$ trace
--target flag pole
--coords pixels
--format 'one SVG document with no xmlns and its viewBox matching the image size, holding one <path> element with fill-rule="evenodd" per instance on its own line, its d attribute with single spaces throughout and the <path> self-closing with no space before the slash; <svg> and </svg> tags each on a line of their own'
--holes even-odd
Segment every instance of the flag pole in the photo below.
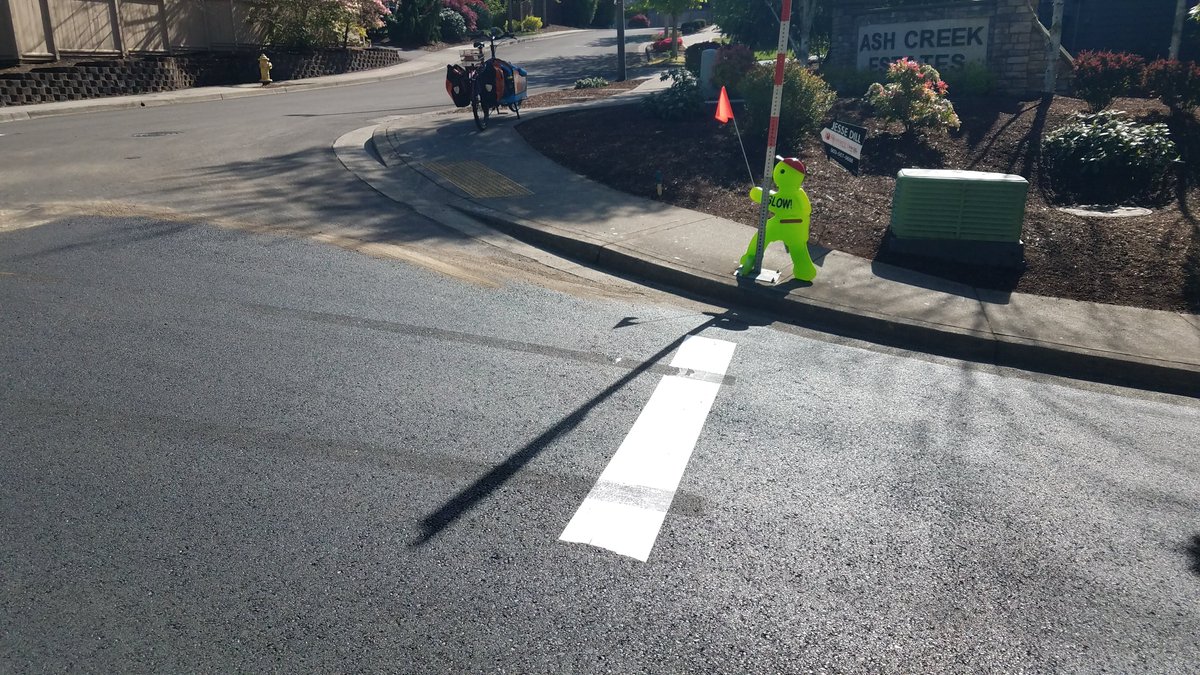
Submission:
<svg viewBox="0 0 1200 675">
<path fill-rule="evenodd" d="M 766 234 L 766 223 L 769 217 L 770 187 L 773 181 L 772 174 L 778 135 L 779 117 L 782 100 L 782 91 L 786 53 L 788 45 L 791 8 L 791 0 L 783 0 L 780 18 L 780 26 L 774 75 L 774 82 L 765 162 L 761 188 L 761 202 L 753 268 L 747 276 L 756 280 L 762 271 L 762 265 Z"/>
<path fill-rule="evenodd" d="M 733 119 L 735 130 L 737 135 L 743 156 L 748 173 L 750 183 L 753 185 L 754 181 L 753 175 L 748 160 L 747 154 L 737 125 L 736 118 Z"/>
<path fill-rule="evenodd" d="M 754 179 L 749 164 L 743 141 L 734 115 L 727 91 L 725 86 L 722 86 L 717 101 L 717 109 L 715 115 L 715 119 L 721 123 L 724 124 L 731 120 L 734 122 L 735 130 L 748 172 L 750 183 L 754 185 Z"/>
</svg>

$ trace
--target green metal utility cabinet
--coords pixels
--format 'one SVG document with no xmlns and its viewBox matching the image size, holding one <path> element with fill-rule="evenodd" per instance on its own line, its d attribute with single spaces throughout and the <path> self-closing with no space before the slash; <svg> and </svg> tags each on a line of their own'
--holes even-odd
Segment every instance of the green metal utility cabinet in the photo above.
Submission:
<svg viewBox="0 0 1200 675">
<path fill-rule="evenodd" d="M 897 176 L 890 227 L 895 236 L 902 239 L 944 240 L 1007 243 L 1018 244 L 1021 238 L 1028 184 L 1027 180 L 1019 175 L 953 170 L 901 169 Z"/>
</svg>

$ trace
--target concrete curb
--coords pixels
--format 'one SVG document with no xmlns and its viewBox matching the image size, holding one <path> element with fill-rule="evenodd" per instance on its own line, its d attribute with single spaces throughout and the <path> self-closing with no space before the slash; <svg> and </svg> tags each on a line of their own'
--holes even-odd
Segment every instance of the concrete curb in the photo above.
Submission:
<svg viewBox="0 0 1200 675">
<path fill-rule="evenodd" d="M 514 216 L 462 196 L 437 176 L 430 175 L 404 161 L 401 166 L 383 164 L 382 156 L 389 148 L 376 146 L 386 128 L 385 124 L 348 133 L 334 145 L 343 164 L 380 193 L 397 202 L 414 205 L 428 217 L 469 236 L 478 237 L 499 231 L 524 245 L 561 255 L 591 268 L 677 289 L 702 299 L 773 312 L 783 320 L 831 334 L 919 352 L 1065 377 L 1200 398 L 1200 367 L 1007 335 L 989 329 L 973 330 L 900 317 L 789 294 L 788 288 L 771 288 L 738 282 L 731 272 L 727 277 L 653 256 L 616 244 L 611 244 L 530 219 Z M 425 195 L 428 186 L 437 186 L 445 195 L 432 201 Z"/>
<path fill-rule="evenodd" d="M 772 312 L 791 322 L 827 333 L 908 350 L 1070 378 L 1200 398 L 1200 370 L 1136 357 L 1047 343 L 981 331 L 972 331 L 836 306 L 813 299 L 789 295 L 785 291 L 738 282 L 731 273 L 728 279 L 717 278 L 703 271 L 669 263 L 620 246 L 603 244 L 570 237 L 538 222 L 517 218 L 464 199 L 451 206 L 521 241 L 550 248 L 587 264 L 688 291 L 701 297 Z"/>
</svg>

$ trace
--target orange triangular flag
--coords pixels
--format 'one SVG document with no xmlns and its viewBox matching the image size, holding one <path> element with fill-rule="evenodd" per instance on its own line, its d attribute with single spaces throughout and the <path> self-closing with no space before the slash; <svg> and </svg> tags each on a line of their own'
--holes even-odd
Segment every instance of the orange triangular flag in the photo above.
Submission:
<svg viewBox="0 0 1200 675">
<path fill-rule="evenodd" d="M 722 86 L 720 92 L 715 115 L 715 119 L 721 122 L 722 124 L 727 123 L 734 117 L 730 102 L 725 87 Z"/>
</svg>

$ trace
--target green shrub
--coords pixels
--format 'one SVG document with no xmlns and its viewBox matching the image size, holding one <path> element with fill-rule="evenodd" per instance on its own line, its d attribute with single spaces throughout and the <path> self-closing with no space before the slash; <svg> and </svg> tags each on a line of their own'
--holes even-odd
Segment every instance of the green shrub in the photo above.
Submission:
<svg viewBox="0 0 1200 675">
<path fill-rule="evenodd" d="M 355 26 L 346 24 L 347 19 L 353 17 L 353 11 L 340 1 L 320 0 L 279 0 L 268 4 L 250 4 L 249 17 L 254 25 L 261 26 L 265 43 L 278 47 L 297 49 L 323 48 L 341 46 L 349 34 L 356 33 Z"/>
<path fill-rule="evenodd" d="M 615 26 L 616 4 L 610 0 L 599 1 L 596 10 L 590 25 L 594 28 L 611 28 Z"/>
<path fill-rule="evenodd" d="M 779 126 L 779 143 L 797 152 L 804 144 L 806 137 L 818 131 L 836 99 L 836 95 L 826 82 L 795 61 L 789 61 L 785 66 Z M 774 80 L 774 68 L 765 66 L 756 66 L 744 76 L 740 84 L 746 112 L 745 132 L 760 139 L 766 139 L 769 123 Z"/>
<path fill-rule="evenodd" d="M 602 77 L 590 77 L 576 80 L 573 88 L 576 89 L 601 88 L 606 87 L 611 83 Z"/>
<path fill-rule="evenodd" d="M 696 33 L 707 26 L 707 22 L 701 18 L 696 20 L 687 21 L 680 23 L 680 30 L 684 35 L 688 35 Z"/>
<path fill-rule="evenodd" d="M 713 85 L 718 88 L 724 85 L 730 93 L 740 93 L 740 83 L 747 73 L 758 64 L 753 51 L 743 45 L 727 45 L 718 50 L 713 72 Z"/>
<path fill-rule="evenodd" d="M 685 69 L 677 68 L 663 73 L 660 79 L 664 81 L 669 79 L 673 82 L 668 89 L 649 95 L 643 99 L 643 106 L 651 115 L 664 120 L 677 120 L 705 113 L 704 99 L 695 76 Z"/>
<path fill-rule="evenodd" d="M 841 97 L 856 98 L 863 97 L 872 84 L 880 82 L 884 79 L 884 74 L 875 70 L 859 70 L 853 67 L 845 68 L 830 68 L 822 67 L 820 74 Z"/>
<path fill-rule="evenodd" d="M 521 32 L 536 32 L 543 27 L 543 20 L 539 17 L 530 15 L 521 20 Z"/>
<path fill-rule="evenodd" d="M 466 35 L 467 28 L 465 20 L 461 14 L 449 8 L 443 8 L 440 12 L 440 34 L 442 42 L 453 43 L 458 43 L 463 41 Z"/>
<path fill-rule="evenodd" d="M 994 76 L 985 65 L 977 62 L 971 62 L 960 68 L 949 69 L 941 72 L 942 78 L 956 95 L 969 96 L 986 96 L 993 92 L 995 80 Z"/>
<path fill-rule="evenodd" d="M 409 45 L 424 45 L 439 41 L 441 23 L 439 10 L 440 0 L 410 0 L 396 5 L 391 15 L 385 18 L 390 39 L 394 44 Z M 270 8 L 270 5 L 259 5 L 258 7 Z"/>
<path fill-rule="evenodd" d="M 1109 204 L 1126 203 L 1161 203 L 1170 197 L 1172 182 L 1171 169 L 1178 158 L 1166 124 L 1139 124 L 1125 118 L 1125 113 L 1118 111 L 1105 111 L 1094 114 L 1078 114 L 1065 126 L 1048 134 L 1042 142 L 1043 175 L 1047 176 L 1050 189 L 1062 201 Z"/>
<path fill-rule="evenodd" d="M 1100 51 L 1089 51 L 1085 50 L 1080 52 L 1073 61 L 1075 94 L 1088 103 L 1093 112 L 1098 112 L 1108 106 L 1117 95 L 1133 95 L 1142 82 L 1142 73 L 1145 63 L 1142 57 L 1134 54 Z"/>
<path fill-rule="evenodd" d="M 900 121 L 904 126 L 907 133 L 921 127 L 958 129 L 960 122 L 951 102 L 946 98 L 948 86 L 933 67 L 904 57 L 891 64 L 888 69 L 886 85 L 877 83 L 870 85 L 865 99 L 874 108 L 877 115 L 887 121 Z"/>
<path fill-rule="evenodd" d="M 694 75 L 698 77 L 700 73 L 701 59 L 703 51 L 710 49 L 718 49 L 723 46 L 720 42 L 706 41 L 688 45 L 684 51 L 684 67 Z"/>
<path fill-rule="evenodd" d="M 1173 111 L 1192 111 L 1200 102 L 1200 68 L 1195 63 L 1161 59 L 1147 65 L 1144 72 L 1143 83 L 1146 90 L 1158 98 Z"/>
<path fill-rule="evenodd" d="M 598 0 L 561 0 L 562 19 L 566 25 L 579 28 L 585 28 L 589 27 L 596 13 Z"/>
</svg>

